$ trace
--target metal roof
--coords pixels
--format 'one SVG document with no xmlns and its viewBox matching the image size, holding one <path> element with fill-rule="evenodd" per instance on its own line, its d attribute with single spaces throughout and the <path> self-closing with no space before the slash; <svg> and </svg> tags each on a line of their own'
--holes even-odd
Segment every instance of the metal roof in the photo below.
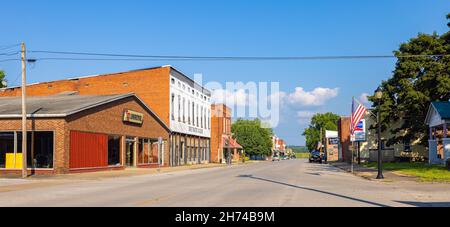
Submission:
<svg viewBox="0 0 450 227">
<path fill-rule="evenodd" d="M 35 96 L 27 97 L 26 104 L 27 102 L 27 117 L 40 118 L 50 118 L 48 117 L 62 118 L 90 109 L 107 104 L 120 100 L 131 97 L 135 98 L 167 131 L 171 131 L 169 127 L 138 97 L 134 93 L 114 95 L 77 95 L 77 93 L 66 92 L 57 95 L 49 96 Z M 11 118 L 22 118 L 22 102 L 21 97 L 5 97 L 0 99 L 0 119 Z"/>
<path fill-rule="evenodd" d="M 63 94 L 63 95 L 46 96 L 38 97 L 28 97 L 26 101 L 27 105 L 27 115 L 35 117 L 65 117 L 82 111 L 125 98 L 135 96 L 132 94 L 118 95 L 92 96 L 70 95 Z M 21 97 L 7 97 L 3 98 L 0 98 L 0 117 L 4 118 L 7 117 L 12 117 L 21 116 L 22 111 L 21 108 Z"/>
<path fill-rule="evenodd" d="M 432 104 L 435 108 L 436 110 L 439 114 L 442 119 L 450 119 L 450 102 L 433 102 Z"/>
</svg>

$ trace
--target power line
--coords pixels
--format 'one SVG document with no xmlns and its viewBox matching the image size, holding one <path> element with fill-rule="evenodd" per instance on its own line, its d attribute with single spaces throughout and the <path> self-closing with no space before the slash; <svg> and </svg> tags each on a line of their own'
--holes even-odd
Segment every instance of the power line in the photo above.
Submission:
<svg viewBox="0 0 450 227">
<path fill-rule="evenodd" d="M 16 51 L 14 52 L 0 53 L 0 56 L 12 56 L 17 54 L 21 52 L 17 51 Z"/>
<path fill-rule="evenodd" d="M 32 59 L 29 59 L 29 61 L 192 61 L 196 59 L 185 59 L 157 58 L 36 58 Z"/>
<path fill-rule="evenodd" d="M 18 81 L 21 76 L 21 73 L 19 73 L 15 78 L 12 83 L 9 84 L 8 87 L 14 86 L 18 86 L 21 84 L 17 84 Z"/>
<path fill-rule="evenodd" d="M 20 46 L 20 44 L 12 44 L 10 45 L 6 45 L 0 46 L 0 50 L 5 50 Z"/>
<path fill-rule="evenodd" d="M 19 61 L 22 59 L 3 59 L 5 60 L 0 60 L 0 62 L 4 62 L 15 61 Z"/>
<path fill-rule="evenodd" d="M 437 57 L 443 57 L 450 56 L 450 54 L 421 55 L 401 55 L 397 56 L 391 55 L 359 55 L 337 56 L 299 56 L 277 57 L 271 56 L 267 57 L 247 56 L 189 56 L 167 55 L 146 55 L 124 54 L 95 53 L 91 52 L 71 52 L 51 51 L 35 50 L 37 51 L 30 50 L 29 53 L 53 54 L 60 55 L 74 55 L 91 56 L 114 57 L 126 57 L 127 59 L 117 59 L 118 60 L 130 60 L 128 61 L 140 60 L 136 58 L 144 58 L 147 60 L 155 59 L 160 60 L 177 60 L 177 59 L 185 61 L 188 60 L 215 60 L 219 61 L 232 60 L 247 60 L 256 61 L 263 60 L 261 61 L 287 60 L 341 60 L 364 59 L 380 59 L 403 58 Z M 113 58 L 96 59 L 76 58 L 58 58 L 42 58 L 39 60 L 105 60 L 103 61 L 112 60 L 116 60 Z M 128 59 L 129 58 L 134 58 L 132 59 Z"/>
<path fill-rule="evenodd" d="M 239 59 L 233 58 L 235 59 L 226 58 L 222 59 L 220 58 L 34 58 L 28 60 L 31 61 L 85 61 L 282 61 L 309 60 L 315 60 L 313 59 L 281 59 L 277 58 L 253 59 L 248 58 L 246 59 Z M 332 60 L 332 58 L 329 59 Z"/>
</svg>

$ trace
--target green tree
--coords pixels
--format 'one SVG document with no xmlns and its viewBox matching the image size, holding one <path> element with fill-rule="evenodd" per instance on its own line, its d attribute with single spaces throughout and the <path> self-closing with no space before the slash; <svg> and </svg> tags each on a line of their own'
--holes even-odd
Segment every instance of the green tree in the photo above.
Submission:
<svg viewBox="0 0 450 227">
<path fill-rule="evenodd" d="M 246 120 L 238 119 L 232 126 L 232 130 L 234 137 L 238 143 L 242 145 L 247 154 L 252 155 L 271 155 L 272 151 L 272 138 L 273 132 L 271 128 L 262 127 L 262 123 L 259 119 L 253 120 Z"/>
<path fill-rule="evenodd" d="M 0 88 L 2 88 L 6 87 L 6 81 L 5 76 L 6 76 L 4 72 L 5 71 L 0 70 Z"/>
<path fill-rule="evenodd" d="M 401 44 L 400 49 L 394 52 L 398 58 L 395 69 L 392 77 L 380 85 L 384 92 L 380 107 L 382 119 L 382 127 L 383 131 L 389 130 L 394 136 L 387 141 L 387 145 L 392 145 L 400 142 L 411 141 L 418 139 L 425 145 L 427 144 L 427 127 L 424 123 L 428 108 L 431 102 L 438 101 L 448 101 L 450 98 L 450 57 L 445 55 L 450 55 L 450 31 L 440 36 L 436 33 L 430 34 L 419 33 L 417 37 L 410 39 L 407 43 Z M 432 57 L 401 57 L 411 55 L 436 55 Z M 394 123 L 403 122 L 398 128 L 393 128 Z M 373 96 L 368 98 L 373 102 L 376 107 L 376 101 Z M 450 14 L 446 16 L 450 20 Z"/>
<path fill-rule="evenodd" d="M 306 141 L 306 145 L 310 151 L 316 149 L 316 146 L 319 141 L 320 143 L 320 130 L 322 129 L 324 134 L 325 129 L 326 130 L 330 130 L 337 131 L 338 128 L 337 123 L 339 119 L 339 116 L 335 114 L 329 112 L 329 113 L 322 114 L 318 114 L 314 115 L 308 128 L 306 128 L 303 134 L 304 137 L 305 135 Z"/>
</svg>

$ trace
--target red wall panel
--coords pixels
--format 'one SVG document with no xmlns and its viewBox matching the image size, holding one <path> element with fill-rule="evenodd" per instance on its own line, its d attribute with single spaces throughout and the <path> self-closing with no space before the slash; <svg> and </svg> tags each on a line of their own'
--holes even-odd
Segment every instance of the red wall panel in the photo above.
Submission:
<svg viewBox="0 0 450 227">
<path fill-rule="evenodd" d="M 108 167 L 108 157 L 107 152 L 108 146 L 107 144 L 108 136 L 104 134 L 86 133 L 85 132 L 71 131 L 70 134 L 70 168 L 83 168 L 104 167 Z"/>
</svg>

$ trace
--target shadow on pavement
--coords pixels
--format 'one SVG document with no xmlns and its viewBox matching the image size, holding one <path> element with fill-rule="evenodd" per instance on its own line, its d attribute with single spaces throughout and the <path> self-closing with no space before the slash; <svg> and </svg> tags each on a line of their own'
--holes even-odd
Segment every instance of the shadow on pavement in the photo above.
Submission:
<svg viewBox="0 0 450 227">
<path fill-rule="evenodd" d="M 417 207 L 450 207 L 450 202 L 420 202 L 402 201 L 395 201 L 395 202 L 409 205 Z"/>
<path fill-rule="evenodd" d="M 305 173 L 306 174 L 316 176 L 321 176 L 321 174 L 319 173 L 307 173 L 309 172 Z"/>
<path fill-rule="evenodd" d="M 237 177 L 243 178 L 247 178 L 273 183 L 291 187 L 299 189 L 311 191 L 315 192 L 329 195 L 342 198 L 359 202 L 369 204 L 374 206 L 383 207 L 389 207 L 386 205 L 374 202 L 364 200 L 347 196 L 341 195 L 335 193 L 323 191 L 316 189 L 304 187 L 299 186 L 281 182 L 276 181 L 262 178 L 256 177 L 252 175 L 240 175 Z"/>
<path fill-rule="evenodd" d="M 345 172 L 345 171 L 339 168 L 337 168 L 331 165 L 325 164 L 312 164 L 307 166 L 307 169 L 313 171 L 330 172 L 336 172 L 340 173 Z"/>
</svg>

